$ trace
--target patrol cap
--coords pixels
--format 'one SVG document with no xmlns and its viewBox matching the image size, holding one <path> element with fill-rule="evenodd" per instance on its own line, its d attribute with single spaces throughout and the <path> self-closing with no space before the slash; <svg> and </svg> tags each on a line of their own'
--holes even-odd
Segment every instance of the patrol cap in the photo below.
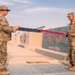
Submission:
<svg viewBox="0 0 75 75">
<path fill-rule="evenodd" d="M 10 11 L 10 8 L 9 10 L 7 6 L 0 6 L 0 11 Z"/>
<path fill-rule="evenodd" d="M 67 17 L 71 15 L 74 15 L 74 12 L 70 12 L 70 14 L 69 12 Z"/>
</svg>

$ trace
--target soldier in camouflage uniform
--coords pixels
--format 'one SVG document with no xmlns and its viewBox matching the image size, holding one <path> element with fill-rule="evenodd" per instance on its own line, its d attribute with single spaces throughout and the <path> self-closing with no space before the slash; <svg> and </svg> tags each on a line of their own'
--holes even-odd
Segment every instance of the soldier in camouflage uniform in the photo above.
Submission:
<svg viewBox="0 0 75 75">
<path fill-rule="evenodd" d="M 69 44 L 68 49 L 68 57 L 70 65 L 66 66 L 66 68 L 72 71 L 73 70 L 75 70 L 75 24 L 74 13 L 72 12 L 67 15 L 69 16 L 67 16 L 70 21 L 68 28 L 68 35 L 69 33 L 68 38 L 68 46 Z"/>
<path fill-rule="evenodd" d="M 6 18 L 5 17 L 8 13 L 10 10 L 9 11 L 8 7 L 4 6 L 0 6 L 0 75 L 9 75 L 9 73 L 6 67 L 7 59 L 7 42 L 9 41 L 11 37 L 11 33 L 17 31 L 19 28 L 19 26 L 9 26 L 9 24 Z"/>
</svg>

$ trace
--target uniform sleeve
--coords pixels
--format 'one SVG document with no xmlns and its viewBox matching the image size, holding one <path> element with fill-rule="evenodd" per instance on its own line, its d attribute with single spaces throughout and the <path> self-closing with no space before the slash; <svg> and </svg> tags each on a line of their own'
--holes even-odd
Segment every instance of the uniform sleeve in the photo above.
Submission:
<svg viewBox="0 0 75 75">
<path fill-rule="evenodd" d="M 75 23 L 72 27 L 73 28 L 69 31 L 72 33 L 75 33 Z"/>
<path fill-rule="evenodd" d="M 12 33 L 10 32 L 15 32 L 16 30 L 14 26 L 9 26 L 8 22 L 5 17 L 1 17 L 0 20 L 0 26 L 1 30 L 3 30 L 5 32 Z"/>
<path fill-rule="evenodd" d="M 68 30 L 69 34 L 75 33 L 75 21 L 73 21 L 73 22 L 69 24 L 69 29 L 68 27 L 69 30 L 69 32 Z"/>
<path fill-rule="evenodd" d="M 16 32 L 16 30 L 13 26 L 3 25 L 2 24 L 2 29 L 3 31 L 11 33 L 12 32 Z"/>
</svg>

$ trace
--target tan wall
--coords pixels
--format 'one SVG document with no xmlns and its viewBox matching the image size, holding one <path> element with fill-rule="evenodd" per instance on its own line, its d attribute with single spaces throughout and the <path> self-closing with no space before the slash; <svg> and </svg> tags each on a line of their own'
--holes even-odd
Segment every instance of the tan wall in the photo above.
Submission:
<svg viewBox="0 0 75 75">
<path fill-rule="evenodd" d="M 42 33 L 38 33 L 34 32 L 33 34 L 33 32 L 29 32 L 29 41 L 28 45 L 30 46 L 41 47 L 42 47 L 42 36 L 43 34 Z"/>
<path fill-rule="evenodd" d="M 20 34 L 13 34 L 11 38 L 12 42 L 15 44 L 19 44 L 20 42 Z"/>
<path fill-rule="evenodd" d="M 22 34 L 22 41 L 20 38 L 21 35 L 19 34 L 13 34 L 12 37 L 12 42 L 15 44 L 21 44 L 19 43 L 29 46 L 38 47 L 42 47 L 42 36 L 43 34 L 42 33 L 30 32 L 26 32 Z M 25 40 L 24 36 L 23 38 L 24 34 L 26 34 L 26 40 L 25 41 L 27 42 L 24 42 L 24 38 Z"/>
<path fill-rule="evenodd" d="M 29 32 L 23 32 L 22 34 L 22 38 L 21 43 L 25 45 L 29 45 Z"/>
</svg>

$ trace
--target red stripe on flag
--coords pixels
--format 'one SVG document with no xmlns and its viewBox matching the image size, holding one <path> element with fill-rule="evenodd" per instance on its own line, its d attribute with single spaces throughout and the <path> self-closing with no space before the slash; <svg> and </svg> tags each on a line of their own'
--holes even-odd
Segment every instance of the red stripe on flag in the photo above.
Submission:
<svg viewBox="0 0 75 75">
<path fill-rule="evenodd" d="M 42 32 L 54 34 L 57 34 L 66 36 L 66 34 L 61 32 L 57 32 L 49 30 L 42 30 Z"/>
</svg>

